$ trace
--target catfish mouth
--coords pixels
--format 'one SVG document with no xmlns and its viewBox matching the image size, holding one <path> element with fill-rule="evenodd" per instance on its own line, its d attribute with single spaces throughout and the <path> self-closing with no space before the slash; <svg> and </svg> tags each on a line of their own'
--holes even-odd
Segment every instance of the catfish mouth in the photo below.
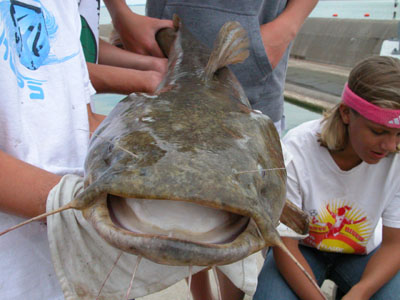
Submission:
<svg viewBox="0 0 400 300">
<path fill-rule="evenodd" d="M 143 235 L 171 239 L 176 239 L 192 243 L 209 244 L 207 245 L 232 243 L 239 235 L 245 231 L 249 223 L 250 218 L 223 210 L 208 207 L 191 202 L 182 201 L 124 198 L 112 195 L 108 195 L 107 200 L 107 205 L 110 217 L 114 225 L 130 232 L 135 235 Z"/>
</svg>

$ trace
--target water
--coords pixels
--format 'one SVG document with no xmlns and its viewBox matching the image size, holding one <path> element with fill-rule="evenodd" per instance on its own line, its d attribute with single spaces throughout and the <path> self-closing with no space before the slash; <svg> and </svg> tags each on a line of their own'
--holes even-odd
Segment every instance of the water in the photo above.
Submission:
<svg viewBox="0 0 400 300">
<path fill-rule="evenodd" d="M 284 106 L 286 125 L 286 130 L 282 133 L 285 134 L 289 130 L 302 123 L 311 120 L 317 119 L 321 117 L 321 114 L 314 112 L 293 104 L 285 102 Z M 96 94 L 94 98 L 95 111 L 98 113 L 107 115 L 118 102 L 125 97 L 125 95 L 109 94 Z"/>
<path fill-rule="evenodd" d="M 117 103 L 121 100 L 126 97 L 126 95 L 112 94 L 95 94 L 93 98 L 94 107 L 94 111 L 99 114 L 108 115 L 108 114 Z"/>
<path fill-rule="evenodd" d="M 314 112 L 302 107 L 293 104 L 285 101 L 284 105 L 284 109 L 286 128 L 282 133 L 282 136 L 289 130 L 307 121 L 318 119 L 322 117 L 323 116 L 319 113 Z"/>
<path fill-rule="evenodd" d="M 391 20 L 390 19 L 400 20 L 400 0 L 324 0 L 326 1 L 320 0 L 309 17 L 336 18 L 369 19 Z M 145 0 L 127 0 L 126 2 L 134 12 L 143 15 L 145 14 Z M 100 24 L 108 24 L 112 21 L 103 3 L 101 3 L 100 16 Z"/>
<path fill-rule="evenodd" d="M 317 5 L 310 15 L 310 17 L 337 18 L 366 19 L 375 19 L 388 20 L 393 19 L 400 20 L 400 7 L 397 0 L 347 0 L 335 1 L 331 0 L 329 1 L 319 1 Z"/>
</svg>

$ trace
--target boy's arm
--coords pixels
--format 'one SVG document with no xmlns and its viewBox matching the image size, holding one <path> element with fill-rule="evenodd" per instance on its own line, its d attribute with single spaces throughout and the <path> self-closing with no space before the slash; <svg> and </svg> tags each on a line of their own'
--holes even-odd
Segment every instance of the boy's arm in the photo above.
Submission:
<svg viewBox="0 0 400 300">
<path fill-rule="evenodd" d="M 125 48 L 128 50 L 139 54 L 155 56 L 160 58 L 164 56 L 155 39 L 155 35 L 161 28 L 172 27 L 172 20 L 162 20 L 145 16 L 143 16 L 133 13 L 124 0 L 103 0 L 111 16 L 113 24 L 120 36 Z"/>
<path fill-rule="evenodd" d="M 382 243 L 379 249 L 371 258 L 367 264 L 360 281 L 355 285 L 351 289 L 342 299 L 347 300 L 369 299 L 385 284 L 399 272 L 400 268 L 400 229 L 387 227 L 383 226 L 383 238 Z"/>
<path fill-rule="evenodd" d="M 288 284 L 300 299 L 311 300 L 319 300 L 323 299 L 322 297 L 306 276 L 304 274 L 295 264 L 282 250 L 277 247 L 273 247 L 273 252 L 275 261 L 280 272 L 283 277 L 284 277 Z M 300 251 L 298 247 L 298 241 L 290 238 L 281 238 L 289 250 L 293 255 L 314 279 L 315 281 L 315 277 L 308 263 Z"/>
<path fill-rule="evenodd" d="M 124 50 L 110 44 L 100 39 L 99 42 L 99 64 L 88 63 L 89 76 L 92 84 L 98 93 L 110 93 L 129 94 L 133 92 L 141 92 L 152 93 L 161 81 L 167 68 L 167 59 L 141 55 Z"/>
<path fill-rule="evenodd" d="M 99 59 L 98 63 L 101 64 L 119 67 L 123 67 L 128 68 L 146 71 L 149 70 L 156 71 L 160 73 L 165 73 L 167 69 L 167 65 L 168 61 L 166 58 L 161 58 L 145 55 L 138 54 L 133 52 L 122 49 L 111 44 L 99 38 Z"/>
<path fill-rule="evenodd" d="M 42 214 L 46 212 L 46 203 L 49 192 L 60 180 L 62 176 L 60 176 L 37 167 L 18 159 L 0 150 L 0 211 L 19 216 L 29 218 Z M 88 104 L 88 116 L 90 127 L 92 133 L 106 116 L 92 113 Z"/>
<path fill-rule="evenodd" d="M 0 151 L 0 201 L 0 211 L 29 218 L 39 215 L 46 212 L 46 202 L 48 194 L 53 187 L 58 183 L 62 177 L 46 171 L 24 162 L 2 151 Z"/>
<path fill-rule="evenodd" d="M 296 36 L 304 22 L 319 0 L 289 0 L 285 10 L 274 20 L 265 24 L 261 25 L 260 29 L 263 42 L 266 52 L 272 67 L 275 68 L 284 54 L 290 43 Z"/>
<path fill-rule="evenodd" d="M 97 64 L 87 63 L 91 82 L 97 93 L 114 93 L 127 95 L 133 92 L 138 92 L 153 93 L 158 85 L 161 81 L 163 76 L 162 74 L 154 71 L 143 71 L 132 69 Z"/>
</svg>

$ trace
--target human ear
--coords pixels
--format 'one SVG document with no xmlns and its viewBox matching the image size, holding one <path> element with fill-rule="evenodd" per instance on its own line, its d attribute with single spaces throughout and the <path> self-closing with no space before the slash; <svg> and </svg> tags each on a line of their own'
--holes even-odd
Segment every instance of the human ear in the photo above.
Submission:
<svg viewBox="0 0 400 300">
<path fill-rule="evenodd" d="M 349 124 L 350 116 L 350 108 L 346 105 L 342 103 L 339 107 L 339 111 L 341 116 L 342 122 L 347 125 Z"/>
</svg>

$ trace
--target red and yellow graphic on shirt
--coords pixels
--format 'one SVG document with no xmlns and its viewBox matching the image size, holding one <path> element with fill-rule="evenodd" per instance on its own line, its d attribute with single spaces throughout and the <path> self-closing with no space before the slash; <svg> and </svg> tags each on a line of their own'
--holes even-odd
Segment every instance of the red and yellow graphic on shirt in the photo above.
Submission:
<svg viewBox="0 0 400 300">
<path fill-rule="evenodd" d="M 333 204 L 328 204 L 316 214 L 312 216 L 312 220 L 309 229 L 309 236 L 303 242 L 322 251 L 347 253 L 366 254 L 366 245 L 372 233 L 372 231 L 366 216 L 361 211 L 343 203 L 335 203 Z"/>
</svg>

